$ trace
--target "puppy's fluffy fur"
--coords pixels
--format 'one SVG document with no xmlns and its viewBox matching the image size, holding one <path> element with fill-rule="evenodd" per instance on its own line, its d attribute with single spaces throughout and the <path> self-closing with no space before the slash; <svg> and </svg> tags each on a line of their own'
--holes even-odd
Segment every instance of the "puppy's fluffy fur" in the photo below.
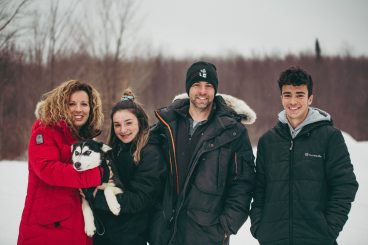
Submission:
<svg viewBox="0 0 368 245">
<path fill-rule="evenodd" d="M 104 183 L 100 186 L 96 187 L 96 189 L 104 190 L 106 201 L 110 210 L 114 215 L 118 215 L 120 212 L 120 205 L 117 200 L 116 195 L 123 192 L 121 188 L 122 184 L 114 173 L 116 172 L 111 160 L 109 159 L 108 154 L 111 149 L 108 145 L 92 140 L 86 140 L 72 145 L 72 157 L 73 167 L 78 171 L 85 171 L 99 166 L 102 164 L 107 164 L 111 170 L 113 174 L 112 178 L 110 179 L 108 183 Z M 82 199 L 82 208 L 85 224 L 85 231 L 88 236 L 92 237 L 96 231 L 96 227 L 94 222 L 94 218 L 92 210 L 89 204 L 87 196 L 83 196 Z"/>
</svg>

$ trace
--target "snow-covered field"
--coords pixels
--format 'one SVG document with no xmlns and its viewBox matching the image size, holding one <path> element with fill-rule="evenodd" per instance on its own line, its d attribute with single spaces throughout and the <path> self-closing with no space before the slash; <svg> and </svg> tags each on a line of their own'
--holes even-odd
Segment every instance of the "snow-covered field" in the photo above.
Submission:
<svg viewBox="0 0 368 245">
<path fill-rule="evenodd" d="M 16 244 L 18 233 L 18 228 L 21 215 L 23 208 L 27 184 L 27 166 L 26 162 L 14 161 L 0 161 L 0 245 L 11 245 Z M 347 134 L 343 134 L 349 149 L 357 178 L 360 186 L 356 198 L 349 215 L 349 219 L 338 239 L 338 243 L 344 245 L 367 245 L 368 219 L 368 141 L 362 142 L 357 142 Z M 236 236 L 231 236 L 231 245 L 255 245 L 259 243 L 251 236 L 249 230 L 250 224 L 248 220 Z"/>
</svg>

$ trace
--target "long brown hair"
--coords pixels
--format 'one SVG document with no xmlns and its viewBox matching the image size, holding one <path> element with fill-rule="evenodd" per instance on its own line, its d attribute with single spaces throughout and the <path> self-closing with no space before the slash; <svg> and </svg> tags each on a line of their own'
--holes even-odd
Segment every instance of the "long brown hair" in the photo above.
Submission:
<svg viewBox="0 0 368 245">
<path fill-rule="evenodd" d="M 37 109 L 37 113 L 41 123 L 47 126 L 56 125 L 61 121 L 65 121 L 74 134 L 79 138 L 85 139 L 94 137 L 100 133 L 103 122 L 102 103 L 98 91 L 92 86 L 86 83 L 83 83 L 77 80 L 70 80 L 62 83 L 57 87 L 47 93 L 43 94 L 41 102 L 39 102 Z M 77 91 L 83 91 L 87 93 L 89 100 L 90 111 L 88 119 L 85 125 L 82 126 L 79 130 L 74 126 L 69 110 L 69 103 L 71 95 Z"/>
<path fill-rule="evenodd" d="M 141 105 L 137 102 L 133 93 L 131 89 L 129 87 L 123 91 L 123 95 L 120 101 L 113 106 L 110 117 L 111 121 L 110 134 L 109 133 L 108 144 L 113 147 L 120 142 L 116 135 L 114 131 L 113 117 L 115 113 L 121 110 L 128 110 L 137 117 L 139 129 L 138 133 L 136 137 L 133 141 L 135 145 L 135 150 L 133 154 L 133 159 L 136 164 L 138 164 L 141 158 L 140 154 L 143 147 L 147 144 L 149 137 L 149 126 L 148 117 Z"/>
</svg>

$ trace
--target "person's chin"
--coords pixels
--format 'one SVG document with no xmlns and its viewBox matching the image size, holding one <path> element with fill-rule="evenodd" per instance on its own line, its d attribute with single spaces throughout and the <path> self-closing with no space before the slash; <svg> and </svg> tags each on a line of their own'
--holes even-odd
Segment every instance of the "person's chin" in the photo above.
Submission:
<svg viewBox="0 0 368 245">
<path fill-rule="evenodd" d="M 196 103 L 196 107 L 201 108 L 199 109 L 204 109 L 208 107 L 209 105 L 209 103 L 207 102 L 198 102 L 200 103 Z"/>
<path fill-rule="evenodd" d="M 84 122 L 78 122 L 80 121 L 76 122 L 73 123 L 75 127 L 79 129 L 80 128 L 86 123 Z"/>
<path fill-rule="evenodd" d="M 127 144 L 131 142 L 132 142 L 133 139 L 130 137 L 129 138 L 125 138 L 121 139 L 122 142 L 126 144 Z"/>
<path fill-rule="evenodd" d="M 287 115 L 291 117 L 295 117 L 299 115 L 300 113 L 300 111 L 298 110 L 289 111 L 291 110 L 287 111 Z"/>
</svg>

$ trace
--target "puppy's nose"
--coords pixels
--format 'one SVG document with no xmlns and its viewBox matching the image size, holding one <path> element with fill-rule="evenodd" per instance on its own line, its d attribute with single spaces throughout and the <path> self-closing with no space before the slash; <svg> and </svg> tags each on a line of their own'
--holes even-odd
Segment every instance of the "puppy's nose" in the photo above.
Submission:
<svg viewBox="0 0 368 245">
<path fill-rule="evenodd" d="M 81 167 L 81 163 L 79 162 L 75 162 L 74 165 L 76 169 L 79 169 Z"/>
</svg>

